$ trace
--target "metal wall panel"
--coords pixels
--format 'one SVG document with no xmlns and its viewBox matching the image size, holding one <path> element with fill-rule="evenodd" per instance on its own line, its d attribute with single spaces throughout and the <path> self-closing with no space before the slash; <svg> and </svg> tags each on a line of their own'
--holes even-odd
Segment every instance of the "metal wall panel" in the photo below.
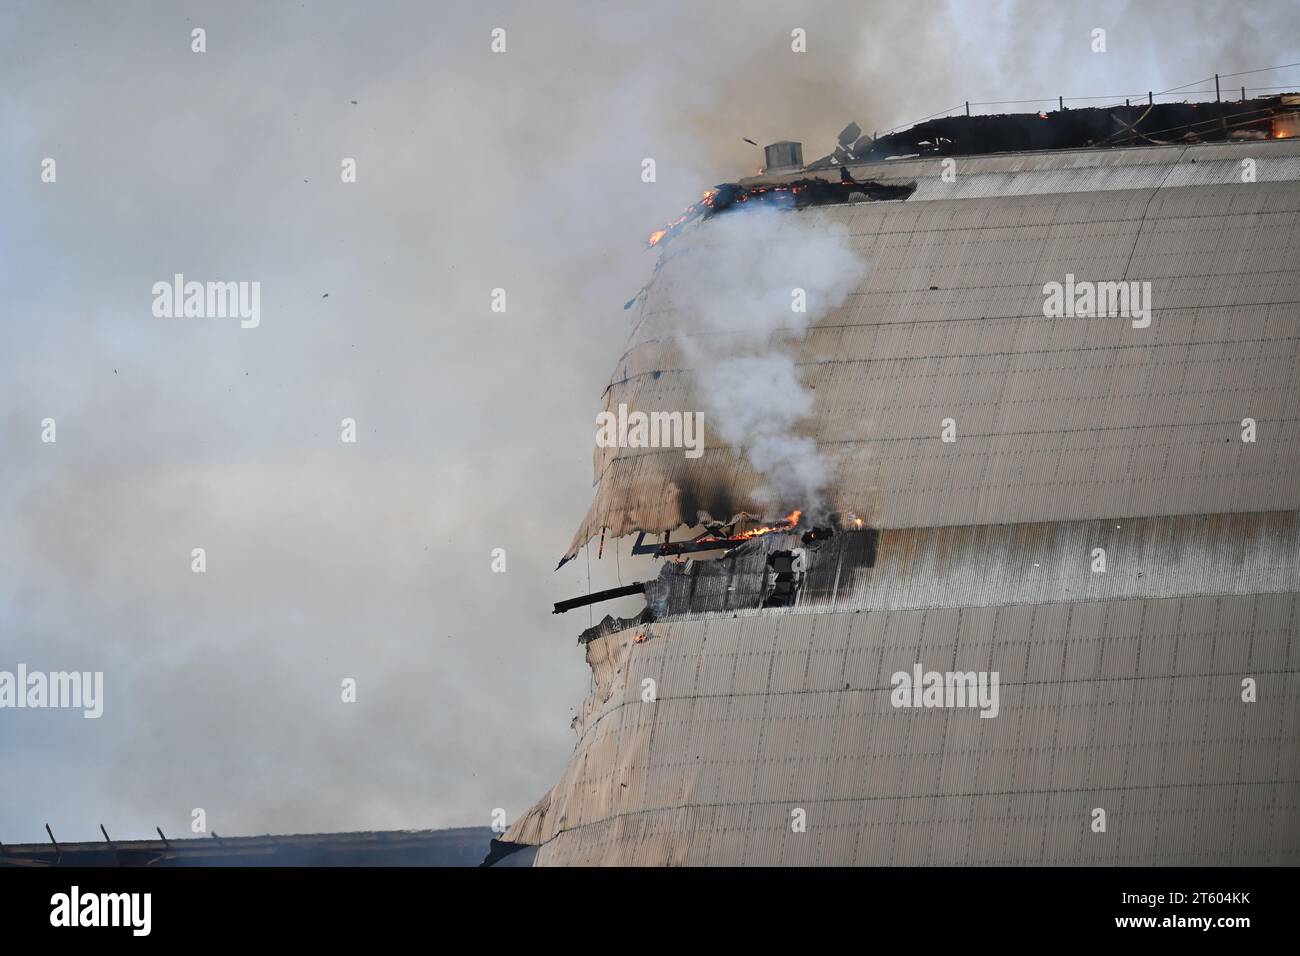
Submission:
<svg viewBox="0 0 1300 956">
<path fill-rule="evenodd" d="M 660 693 L 652 704 L 630 694 L 610 696 L 588 720 L 565 778 L 505 838 L 541 844 L 538 864 L 1098 864 L 1295 864 L 1300 861 L 1300 616 L 1295 594 L 1098 602 L 1047 608 L 1027 606 L 725 618 L 652 625 L 652 639 L 634 644 L 632 630 L 593 641 L 589 655 L 623 661 L 628 688 L 652 676 Z M 920 662 L 928 669 L 999 670 L 999 715 L 986 720 L 970 709 L 897 709 L 890 705 L 889 674 Z M 1258 702 L 1241 702 L 1242 677 L 1258 680 Z M 1090 831 L 1095 806 L 1107 810 L 1107 832 Z M 806 811 L 806 833 L 791 828 L 794 809 Z M 839 660 L 833 680 L 813 660 Z"/>
</svg>

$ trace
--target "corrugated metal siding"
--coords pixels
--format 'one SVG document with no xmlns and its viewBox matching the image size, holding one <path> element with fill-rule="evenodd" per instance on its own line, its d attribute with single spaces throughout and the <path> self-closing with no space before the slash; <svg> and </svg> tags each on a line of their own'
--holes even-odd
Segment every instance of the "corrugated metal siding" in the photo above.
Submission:
<svg viewBox="0 0 1300 956">
<path fill-rule="evenodd" d="M 573 760 L 557 787 L 506 835 L 508 840 L 540 843 L 539 864 L 1296 864 L 1300 859 L 1300 601 L 1294 593 L 1095 602 L 1084 604 L 821 614 L 780 614 L 651 625 L 652 639 L 635 645 L 632 630 L 591 642 L 592 659 L 620 661 L 619 688 L 588 713 Z M 919 661 L 928 669 L 997 670 L 1001 678 L 999 717 L 983 720 L 975 710 L 892 708 L 889 675 Z M 1258 680 L 1258 703 L 1241 702 L 1241 679 Z M 1090 832 L 1092 808 L 1107 810 L 1107 832 Z M 657 684 L 657 701 L 643 703 L 640 683 L 649 677 Z M 807 832 L 792 832 L 791 811 L 807 813 Z"/>
<path fill-rule="evenodd" d="M 1296 388 L 1300 356 L 1300 146 L 1280 143 L 1107 152 L 1101 156 L 1049 155 L 1018 159 L 1046 181 L 1085 175 L 1080 190 L 822 207 L 792 215 L 825 217 L 849 229 L 854 248 L 869 265 L 855 293 L 791 347 L 817 403 L 805 430 L 835 463 L 830 507 L 867 514 L 889 528 L 1300 508 L 1300 389 Z M 722 505 L 753 510 L 758 476 L 710 433 L 706 455 L 692 462 L 678 450 L 596 449 L 597 496 L 570 552 L 606 525 L 617 535 L 640 528 L 656 531 L 694 523 L 699 506 L 721 518 Z M 644 312 L 603 400 L 607 409 L 690 410 L 699 407 L 676 336 L 691 334 L 689 292 L 678 287 L 675 260 L 713 241 L 707 223 L 674 242 L 646 296 Z M 1090 281 L 1150 280 L 1156 310 L 1150 329 L 1136 329 L 1124 318 L 1044 318 L 1042 286 L 1071 274 Z M 1239 156 L 1259 156 L 1259 182 L 1222 184 Z M 1007 156 L 969 160 L 971 177 L 1001 175 Z M 1241 418 L 1260 422 L 1259 443 L 1240 443 Z M 957 443 L 938 441 L 941 418 L 957 420 Z"/>
</svg>

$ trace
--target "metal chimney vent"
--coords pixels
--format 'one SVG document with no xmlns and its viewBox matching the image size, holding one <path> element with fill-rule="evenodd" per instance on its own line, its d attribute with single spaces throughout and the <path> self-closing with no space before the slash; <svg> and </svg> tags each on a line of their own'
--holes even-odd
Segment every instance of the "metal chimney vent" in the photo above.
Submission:
<svg viewBox="0 0 1300 956">
<path fill-rule="evenodd" d="M 799 168 L 803 167 L 802 144 L 798 142 L 783 141 L 769 145 L 765 147 L 765 163 L 767 171 L 786 168 Z"/>
</svg>

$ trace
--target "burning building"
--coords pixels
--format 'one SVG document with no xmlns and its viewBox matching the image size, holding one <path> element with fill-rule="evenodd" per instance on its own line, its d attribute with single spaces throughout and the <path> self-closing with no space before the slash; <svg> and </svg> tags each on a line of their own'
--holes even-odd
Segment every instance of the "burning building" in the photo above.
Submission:
<svg viewBox="0 0 1300 956">
<path fill-rule="evenodd" d="M 509 829 L 501 844 L 535 846 L 537 864 L 1295 864 L 1300 862 L 1300 474 L 1300 146 L 1294 136 L 1294 96 L 1228 104 L 1175 104 L 937 120 L 879 139 L 850 126 L 832 155 L 805 165 L 796 144 L 776 144 L 765 174 L 715 189 L 650 241 L 663 250 L 603 399 L 604 407 L 705 409 L 706 448 L 696 460 L 668 448 L 596 448 L 596 498 L 566 552 L 636 534 L 633 551 L 661 558 L 659 574 L 633 585 L 560 603 L 556 610 L 642 593 L 646 608 L 631 618 L 609 617 L 580 636 L 595 683 L 576 720 L 577 746 L 563 778 Z M 1096 308 L 1048 317 L 1044 290 L 1069 281 L 1147 284 L 1149 321 Z M 997 707 L 954 706 L 953 690 L 975 675 L 997 696 Z"/>
</svg>

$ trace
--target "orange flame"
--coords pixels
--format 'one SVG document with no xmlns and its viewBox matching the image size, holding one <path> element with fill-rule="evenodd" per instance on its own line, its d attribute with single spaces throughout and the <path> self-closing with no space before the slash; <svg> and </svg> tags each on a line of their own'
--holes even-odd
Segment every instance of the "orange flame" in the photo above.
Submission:
<svg viewBox="0 0 1300 956">
<path fill-rule="evenodd" d="M 789 531 L 797 526 L 803 513 L 801 509 L 795 509 L 789 515 L 773 524 L 755 528 L 724 538 L 713 536 L 702 538 L 703 541 L 745 541 L 763 535 L 779 531 Z"/>
<path fill-rule="evenodd" d="M 687 207 L 681 215 L 671 222 L 665 228 L 652 232 L 647 241 L 647 247 L 654 247 L 671 231 L 690 219 L 703 213 L 706 207 L 711 208 L 715 205 L 714 201 L 716 192 L 713 188 L 704 192 L 699 201 Z"/>
</svg>

